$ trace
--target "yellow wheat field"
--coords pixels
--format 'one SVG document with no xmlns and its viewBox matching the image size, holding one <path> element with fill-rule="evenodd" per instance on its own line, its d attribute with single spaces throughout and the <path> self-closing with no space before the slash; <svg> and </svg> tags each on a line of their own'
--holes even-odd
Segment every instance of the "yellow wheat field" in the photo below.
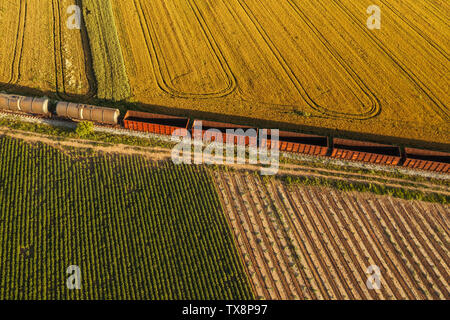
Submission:
<svg viewBox="0 0 450 320">
<path fill-rule="evenodd" d="M 132 100 L 144 103 L 178 108 L 180 113 L 190 110 L 190 114 L 230 119 L 234 116 L 276 121 L 294 129 L 300 125 L 416 139 L 447 142 L 449 133 L 448 56 L 449 33 L 445 17 L 450 11 L 446 1 L 431 1 L 434 5 L 426 5 L 426 1 L 408 0 L 385 1 L 297 0 L 212 0 L 162 1 L 127 0 L 112 2 L 116 20 L 120 21 L 119 34 L 133 94 Z M 371 31 L 366 26 L 367 14 L 365 9 L 372 4 L 378 4 L 382 10 L 382 29 Z"/>
<path fill-rule="evenodd" d="M 66 98 L 116 100 L 135 103 L 148 110 L 283 129 L 331 133 L 347 131 L 347 136 L 395 142 L 408 142 L 404 139 L 447 143 L 450 132 L 449 91 L 449 23 L 450 5 L 444 0 L 282 0 L 83 0 L 50 0 L 28 1 L 11 0 L 0 2 L 0 34 L 0 90 L 19 91 L 32 89 Z M 80 4 L 83 13 L 82 30 L 69 30 L 66 26 L 68 5 Z M 366 11 L 371 4 L 381 8 L 381 30 L 369 30 L 366 24 L 369 15 Z"/>
<path fill-rule="evenodd" d="M 345 193 L 329 189 L 295 186 L 288 186 L 278 181 L 264 182 L 253 175 L 238 173 L 229 174 L 215 170 L 214 176 L 217 189 L 247 272 L 257 298 L 274 299 L 358 299 L 388 300 L 395 299 L 448 299 L 450 295 L 449 287 L 448 206 L 417 201 L 410 202 L 385 196 Z M 379 283 L 376 291 L 367 284 L 371 268 L 378 268 Z"/>
</svg>

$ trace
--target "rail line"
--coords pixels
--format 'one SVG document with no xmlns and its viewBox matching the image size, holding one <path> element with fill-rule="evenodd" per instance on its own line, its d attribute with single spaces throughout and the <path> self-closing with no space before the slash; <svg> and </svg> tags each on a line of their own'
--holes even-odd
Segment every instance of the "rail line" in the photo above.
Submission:
<svg viewBox="0 0 450 320">
<path fill-rule="evenodd" d="M 139 17 L 139 21 L 142 28 L 147 49 L 152 60 L 153 70 L 158 86 L 162 91 L 175 97 L 183 98 L 206 99 L 228 96 L 236 89 L 237 85 L 236 80 L 226 60 L 214 39 L 203 17 L 195 4 L 189 0 L 188 4 L 192 10 L 201 29 L 205 40 L 209 49 L 217 61 L 227 81 L 226 87 L 215 92 L 207 93 L 194 93 L 184 92 L 172 87 L 170 83 L 165 78 L 161 66 L 165 64 L 162 52 L 163 51 L 159 44 L 158 38 L 152 20 L 147 18 L 147 15 L 144 14 L 142 0 L 134 0 L 134 4 Z"/>
</svg>

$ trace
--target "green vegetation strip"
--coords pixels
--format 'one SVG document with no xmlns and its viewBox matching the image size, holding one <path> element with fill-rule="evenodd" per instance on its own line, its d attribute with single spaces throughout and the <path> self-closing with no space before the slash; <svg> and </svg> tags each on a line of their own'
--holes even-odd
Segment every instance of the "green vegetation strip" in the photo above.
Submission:
<svg viewBox="0 0 450 320">
<path fill-rule="evenodd" d="M 425 192 L 403 188 L 396 188 L 376 183 L 352 181 L 350 180 L 335 180 L 327 178 L 300 176 L 284 176 L 280 179 L 289 185 L 297 184 L 311 186 L 331 187 L 343 191 L 347 191 L 370 192 L 379 195 L 388 195 L 407 200 L 418 200 L 446 204 L 450 204 L 450 196 L 433 192 Z"/>
<path fill-rule="evenodd" d="M 442 179 L 436 178 L 425 177 L 418 175 L 407 174 L 401 172 L 396 168 L 392 171 L 376 170 L 359 167 L 359 168 L 334 164 L 330 162 L 326 159 L 318 157 L 317 160 L 307 161 L 302 160 L 298 159 L 289 158 L 281 156 L 280 158 L 280 162 L 286 164 L 300 165 L 305 167 L 329 170 L 334 170 L 338 171 L 347 172 L 359 174 L 364 174 L 381 177 L 402 179 L 417 182 L 423 182 L 447 186 L 449 185 L 449 180 L 443 177 Z"/>
<path fill-rule="evenodd" d="M 168 162 L 153 163 L 136 156 L 93 154 L 78 150 L 69 154 L 43 144 L 30 144 L 18 139 L 1 137 L 0 145 L 0 299 L 245 299 L 254 298 L 236 249 L 211 178 L 202 167 L 188 166 L 175 166 Z M 67 267 L 77 264 L 81 270 L 81 290 L 66 289 Z"/>
<path fill-rule="evenodd" d="M 80 136 L 79 132 L 77 133 L 78 127 L 75 129 L 44 124 L 27 122 L 16 119 L 8 117 L 1 118 L 0 116 L 0 127 L 6 127 L 12 129 L 31 132 L 59 137 L 61 139 L 67 138 L 71 139 L 84 138 L 82 139 L 109 144 L 123 144 L 140 147 L 151 147 L 172 148 L 175 144 L 171 142 L 164 141 L 157 138 L 142 138 L 124 135 L 119 135 L 100 132 L 89 132 Z"/>
<path fill-rule="evenodd" d="M 97 98 L 101 100 L 119 101 L 128 98 L 131 92 L 121 49 L 119 38 L 117 32 L 112 9 L 111 4 L 109 0 L 87 0 L 83 2 L 84 16 L 90 45 L 94 71 L 97 83 Z"/>
</svg>

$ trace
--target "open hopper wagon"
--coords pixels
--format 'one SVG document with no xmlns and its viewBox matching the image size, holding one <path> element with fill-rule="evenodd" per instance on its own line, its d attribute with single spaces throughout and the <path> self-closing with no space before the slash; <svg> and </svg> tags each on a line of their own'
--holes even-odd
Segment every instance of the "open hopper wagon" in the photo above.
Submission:
<svg viewBox="0 0 450 320">
<path fill-rule="evenodd" d="M 214 129 L 219 131 L 222 136 L 222 141 L 224 144 L 227 143 L 227 139 L 237 145 L 243 145 L 255 147 L 257 146 L 257 137 L 258 129 L 247 126 L 235 125 L 236 124 L 217 122 L 209 121 L 195 120 L 193 126 L 193 133 L 194 139 L 197 133 L 201 131 L 202 139 L 205 141 L 215 141 L 217 136 L 213 132 L 208 130 Z M 229 130 L 235 131 L 231 134 L 226 132 Z"/>
<path fill-rule="evenodd" d="M 379 164 L 392 165 L 397 165 L 401 159 L 400 148 L 396 146 L 366 142 L 344 139 L 336 139 L 333 140 L 334 145 L 331 157 L 341 159 Z"/>
<path fill-rule="evenodd" d="M 49 100 L 44 98 L 29 97 L 16 95 L 0 94 L 0 109 L 5 110 L 16 112 L 21 112 L 33 114 L 47 115 L 49 112 L 48 108 Z"/>
<path fill-rule="evenodd" d="M 419 149 L 409 148 L 405 148 L 405 161 L 403 166 L 411 168 L 433 171 L 438 172 L 446 173 L 450 172 L 450 153 L 439 152 Z"/>
<path fill-rule="evenodd" d="M 65 102 L 58 102 L 56 109 L 56 114 L 61 117 L 69 118 L 77 120 L 85 120 L 108 124 L 118 124 L 118 118 L 121 112 L 117 109 L 108 108 L 81 104 Z"/>
<path fill-rule="evenodd" d="M 327 154 L 329 147 L 329 142 L 327 137 L 314 135 L 304 134 L 292 132 L 283 131 L 279 131 L 278 144 L 273 139 L 272 141 L 271 130 L 269 129 L 265 131 L 268 134 L 264 135 L 264 132 L 261 139 L 261 147 L 266 147 L 270 149 L 274 143 L 275 144 L 274 149 L 278 145 L 280 151 L 298 153 L 324 156 Z"/>
<path fill-rule="evenodd" d="M 187 130 L 189 122 L 188 118 L 157 114 L 143 112 L 133 111 L 128 111 L 124 119 L 124 127 L 131 130 L 147 132 L 151 133 L 168 135 L 172 135 L 175 130 L 180 129 L 185 129 Z"/>
</svg>

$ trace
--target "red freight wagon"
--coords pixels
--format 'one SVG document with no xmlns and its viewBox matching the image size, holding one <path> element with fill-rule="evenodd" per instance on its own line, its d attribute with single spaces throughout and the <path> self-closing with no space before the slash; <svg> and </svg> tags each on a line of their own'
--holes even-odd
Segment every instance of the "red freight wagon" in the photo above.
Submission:
<svg viewBox="0 0 450 320">
<path fill-rule="evenodd" d="M 194 120 L 193 129 L 193 137 L 195 137 L 195 132 L 201 129 L 202 135 L 202 139 L 208 141 L 215 141 L 215 136 L 206 132 L 210 129 L 215 129 L 220 131 L 222 135 L 222 140 L 224 144 L 227 142 L 227 138 L 231 139 L 237 145 L 257 146 L 257 135 L 258 129 L 247 126 L 236 125 L 228 123 L 216 122 L 210 121 Z M 227 137 L 227 130 L 239 130 L 243 131 L 236 134 L 233 134 Z M 247 130 L 251 129 L 255 130 L 247 135 Z"/>
<path fill-rule="evenodd" d="M 329 147 L 328 138 L 321 136 L 305 134 L 283 131 L 279 131 L 279 150 L 288 152 L 299 153 L 324 156 L 326 155 Z M 271 148 L 272 143 L 271 136 L 271 131 L 267 129 L 267 139 L 261 138 L 261 147 Z"/>
<path fill-rule="evenodd" d="M 334 144 L 331 157 L 336 158 L 355 161 L 369 162 L 370 163 L 392 165 L 396 165 L 401 161 L 400 148 L 395 146 L 366 142 L 344 139 L 333 139 Z"/>
<path fill-rule="evenodd" d="M 187 129 L 189 123 L 189 119 L 181 117 L 148 113 L 144 112 L 132 111 L 128 111 L 125 116 L 124 121 L 124 127 L 128 129 L 133 130 L 153 133 L 157 134 L 170 135 L 177 129 Z"/>
<path fill-rule="evenodd" d="M 450 171 L 450 153 L 439 152 L 419 149 L 409 148 L 405 148 L 405 153 L 406 159 L 404 163 L 405 167 L 420 169 L 438 172 L 446 173 Z"/>
</svg>

